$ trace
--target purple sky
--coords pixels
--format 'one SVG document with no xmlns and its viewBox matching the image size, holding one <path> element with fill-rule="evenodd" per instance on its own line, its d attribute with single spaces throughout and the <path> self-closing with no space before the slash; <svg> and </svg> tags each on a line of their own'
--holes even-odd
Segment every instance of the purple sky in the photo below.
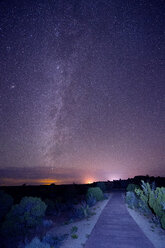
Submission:
<svg viewBox="0 0 165 248">
<path fill-rule="evenodd" d="M 0 185 L 31 183 L 40 183 L 53 182 L 60 183 L 85 182 L 89 180 L 108 180 L 132 177 L 136 175 L 144 175 L 165 176 L 165 159 L 164 154 L 165 148 L 165 44 L 165 0 L 147 0 L 143 1 L 135 0 L 79 0 L 52 0 L 48 1 L 44 0 L 6 0 L 0 2 L 0 88 Z"/>
</svg>

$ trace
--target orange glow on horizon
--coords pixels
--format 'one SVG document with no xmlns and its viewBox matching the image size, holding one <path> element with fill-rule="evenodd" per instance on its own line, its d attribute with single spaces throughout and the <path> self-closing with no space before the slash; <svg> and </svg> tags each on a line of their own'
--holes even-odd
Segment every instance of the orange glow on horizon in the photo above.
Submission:
<svg viewBox="0 0 165 248">
<path fill-rule="evenodd" d="M 85 184 L 90 184 L 94 182 L 95 180 L 92 178 L 88 178 L 86 179 L 85 180 Z"/>
<path fill-rule="evenodd" d="M 3 180 L 1 180 L 0 186 L 20 186 L 25 184 L 26 185 L 49 185 L 54 184 L 58 185 L 67 184 L 72 184 L 74 181 L 74 179 L 68 179 L 60 180 L 62 179 L 45 178 L 39 179 L 41 178 L 36 179 L 32 179 L 22 178 L 18 179 L 12 178 L 3 178 Z M 96 179 L 92 177 L 88 177 L 83 180 L 81 180 L 78 182 L 75 183 L 91 184 L 96 181 Z"/>
<path fill-rule="evenodd" d="M 5 186 L 9 185 L 10 186 L 21 185 L 25 184 L 30 185 L 49 185 L 53 183 L 56 184 L 61 184 L 62 182 L 62 181 L 54 179 L 47 178 L 45 179 L 21 179 L 7 178 L 3 178 L 2 184 L 0 186 Z"/>
<path fill-rule="evenodd" d="M 40 179 L 39 181 L 40 183 L 45 185 L 49 185 L 54 183 L 55 185 L 57 183 L 58 184 L 61 182 L 53 179 L 48 179 L 50 178 L 47 179 Z"/>
</svg>

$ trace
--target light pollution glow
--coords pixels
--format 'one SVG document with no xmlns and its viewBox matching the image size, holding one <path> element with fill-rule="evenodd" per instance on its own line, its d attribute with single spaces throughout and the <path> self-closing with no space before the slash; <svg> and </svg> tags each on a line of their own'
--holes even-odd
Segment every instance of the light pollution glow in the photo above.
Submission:
<svg viewBox="0 0 165 248">
<path fill-rule="evenodd" d="M 76 182 L 72 180 L 68 179 L 69 180 L 59 180 L 51 178 L 37 179 L 19 179 L 7 178 L 3 178 L 3 181 L 0 186 L 10 185 L 13 186 L 26 184 L 27 185 L 44 185 L 57 184 L 55 185 L 68 184 L 76 183 L 85 184 L 90 184 L 97 181 L 99 181 L 95 179 L 97 178 L 91 177 L 85 177 L 85 178 L 80 181 L 82 182 Z M 117 176 L 116 178 L 113 178 L 113 180 L 117 180 Z"/>
</svg>

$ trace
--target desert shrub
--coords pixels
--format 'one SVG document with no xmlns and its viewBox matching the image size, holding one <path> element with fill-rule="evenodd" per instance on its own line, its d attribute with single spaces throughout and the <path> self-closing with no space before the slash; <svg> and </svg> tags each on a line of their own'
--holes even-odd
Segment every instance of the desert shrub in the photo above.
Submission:
<svg viewBox="0 0 165 248">
<path fill-rule="evenodd" d="M 25 246 L 25 248 L 51 248 L 51 246 L 47 243 L 41 242 L 39 238 L 37 237 L 35 237 L 30 243 Z"/>
<path fill-rule="evenodd" d="M 59 236 L 54 236 L 50 234 L 46 234 L 42 240 L 42 243 L 49 244 L 51 248 L 59 248 L 64 240 L 68 237 L 68 234 L 64 234 Z"/>
<path fill-rule="evenodd" d="M 153 210 L 156 215 L 161 218 L 165 211 L 164 207 L 165 203 L 165 188 L 161 187 L 162 188 L 157 187 L 155 191 L 154 191 L 150 194 L 149 203 L 150 206 Z"/>
<path fill-rule="evenodd" d="M 98 187 L 90 187 L 87 192 L 86 198 L 87 196 L 87 199 L 89 195 L 93 195 L 96 199 L 98 201 L 105 199 L 104 198 L 104 196 L 102 190 Z"/>
<path fill-rule="evenodd" d="M 149 200 L 149 204 L 150 208 L 154 211 L 155 214 L 159 219 L 163 229 L 165 229 L 165 188 L 161 187 L 162 188 L 157 187 L 155 190 L 150 193 Z"/>
<path fill-rule="evenodd" d="M 63 212 L 67 209 L 67 205 L 63 203 L 60 199 L 57 199 L 54 201 L 50 199 L 45 199 L 44 202 L 45 202 L 47 206 L 46 213 L 48 215 L 53 215 L 57 216 L 61 215 L 61 212 Z"/>
<path fill-rule="evenodd" d="M 165 229 L 165 213 L 164 213 L 161 218 L 160 220 L 162 228 Z"/>
<path fill-rule="evenodd" d="M 148 214 L 154 213 L 158 223 L 158 221 L 159 221 L 164 229 L 165 229 L 165 188 L 163 187 L 159 188 L 158 186 L 155 190 L 155 183 L 152 183 L 151 187 L 150 184 L 143 181 L 142 180 L 141 188 L 143 189 L 135 189 L 135 192 L 139 200 L 139 203 L 138 203 L 140 210 Z M 152 209 L 152 213 L 151 211 Z"/>
<path fill-rule="evenodd" d="M 44 201 L 47 206 L 46 213 L 46 215 L 57 215 L 57 211 L 55 203 L 53 200 L 47 198 L 47 199 L 44 200 Z"/>
<path fill-rule="evenodd" d="M 71 230 L 71 233 L 74 233 L 78 231 L 78 227 L 77 226 L 73 226 Z"/>
<path fill-rule="evenodd" d="M 77 234 L 72 234 L 71 236 L 73 239 L 77 239 L 78 237 L 78 235 Z"/>
<path fill-rule="evenodd" d="M 2 220 L 9 211 L 13 204 L 13 198 L 8 194 L 3 191 L 0 191 L 0 221 L 2 221 Z"/>
<path fill-rule="evenodd" d="M 151 188 L 153 192 L 156 188 L 156 184 L 154 180 L 151 184 Z"/>
<path fill-rule="evenodd" d="M 143 190 L 141 191 L 137 191 L 138 194 L 139 192 L 140 198 L 144 203 L 148 204 L 149 208 L 152 209 L 155 214 L 160 218 L 162 217 L 164 213 L 165 195 L 165 188 L 161 187 L 162 188 L 157 187 L 154 191 L 154 187 L 150 188 L 152 187 L 148 184 L 150 183 L 144 183 L 146 182 L 142 181 L 142 185 L 141 185 Z"/>
<path fill-rule="evenodd" d="M 139 188 L 139 186 L 135 184 L 128 184 L 128 185 L 126 189 L 127 192 L 131 191 L 134 192 L 136 188 Z"/>
<path fill-rule="evenodd" d="M 142 180 L 141 188 L 143 189 L 137 188 L 135 190 L 136 195 L 142 200 L 140 201 L 143 201 L 147 206 L 149 203 L 149 201 L 150 195 L 152 191 L 151 187 L 149 183 L 146 183 Z"/>
<path fill-rule="evenodd" d="M 139 205 L 142 210 L 147 213 L 151 213 L 151 209 L 154 213 L 159 219 L 162 225 L 163 228 L 164 224 L 164 217 L 163 217 L 165 210 L 165 188 L 161 187 L 162 188 L 157 187 L 155 190 L 155 185 L 153 182 L 151 186 L 149 185 L 151 184 L 143 182 L 142 180 L 141 188 L 143 189 L 135 189 L 135 192 L 138 197 L 139 197 L 140 201 L 139 200 Z"/>
<path fill-rule="evenodd" d="M 58 215 L 62 214 L 60 213 L 63 212 L 67 209 L 67 208 L 66 204 L 63 203 L 57 200 L 55 202 L 55 207 Z"/>
<path fill-rule="evenodd" d="M 53 222 L 54 221 L 50 220 L 44 219 L 46 220 L 43 220 L 42 224 L 43 226 L 48 228 L 52 226 L 53 226 Z"/>
<path fill-rule="evenodd" d="M 95 205 L 97 201 L 95 197 L 94 198 L 93 194 L 87 194 L 86 201 L 90 208 L 91 207 Z"/>
<path fill-rule="evenodd" d="M 148 215 L 152 214 L 151 209 L 150 209 L 148 204 L 140 199 L 139 199 L 138 203 L 138 207 L 140 211 L 141 212 L 146 215 Z"/>
<path fill-rule="evenodd" d="M 98 187 L 104 192 L 106 192 L 106 186 L 104 182 L 97 182 L 97 187 Z"/>
<path fill-rule="evenodd" d="M 84 214 L 82 209 L 81 206 L 74 206 L 72 210 L 72 212 L 70 217 L 73 218 L 80 219 L 84 218 Z"/>
<path fill-rule="evenodd" d="M 87 202 L 81 202 L 81 204 L 75 205 L 72 210 L 72 216 L 71 216 L 72 218 L 81 219 L 88 217 L 90 214 L 89 206 L 85 203 Z"/>
<path fill-rule="evenodd" d="M 89 216 L 90 214 L 90 212 L 88 204 L 85 203 L 87 202 L 82 202 L 81 205 L 81 209 L 82 207 L 83 214 L 85 218 Z"/>
<path fill-rule="evenodd" d="M 126 192 L 126 202 L 130 208 L 137 208 L 138 206 L 138 200 L 134 192 L 130 191 L 131 192 Z"/>
<path fill-rule="evenodd" d="M 38 225 L 41 221 L 45 214 L 46 209 L 47 207 L 45 203 L 39 198 L 35 197 L 23 197 L 19 205 L 20 209 L 21 210 L 23 215 L 22 214 L 22 219 L 27 227 L 32 227 Z"/>
<path fill-rule="evenodd" d="M 142 179 L 141 183 L 141 187 L 143 191 L 143 193 L 147 199 L 146 198 L 147 203 L 149 199 L 149 196 L 152 190 L 150 184 L 149 183 L 145 183 Z"/>
<path fill-rule="evenodd" d="M 143 189 L 137 188 L 135 189 L 135 193 L 139 199 L 139 208 L 143 213 L 147 214 L 151 214 L 151 210 L 149 204 L 149 199 L 152 192 L 152 191 L 151 187 L 149 183 L 145 183 L 142 179 L 141 188 Z"/>
<path fill-rule="evenodd" d="M 4 234 L 9 233 L 12 235 L 14 235 L 26 232 L 29 228 L 31 228 L 35 227 L 41 223 L 42 219 L 44 216 L 46 208 L 46 204 L 39 198 L 35 197 L 24 197 L 19 204 L 13 206 L 8 214 L 7 213 L 6 219 L 2 226 L 2 231 Z"/>
<path fill-rule="evenodd" d="M 151 191 L 150 195 L 149 196 L 149 204 L 150 208 L 154 209 L 152 208 L 154 208 L 154 204 L 156 199 L 155 191 Z"/>
</svg>

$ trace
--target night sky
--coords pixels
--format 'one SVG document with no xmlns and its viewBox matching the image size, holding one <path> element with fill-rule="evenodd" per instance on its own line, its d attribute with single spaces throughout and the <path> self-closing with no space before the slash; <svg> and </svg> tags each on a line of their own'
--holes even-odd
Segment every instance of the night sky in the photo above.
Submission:
<svg viewBox="0 0 165 248">
<path fill-rule="evenodd" d="M 65 183 L 80 183 L 101 180 L 109 180 L 132 177 L 136 175 L 165 176 L 165 100 L 165 0 L 17 0 L 5 0 L 0 2 L 0 164 L 0 185 L 45 184 L 54 182 L 58 184 Z"/>
</svg>

